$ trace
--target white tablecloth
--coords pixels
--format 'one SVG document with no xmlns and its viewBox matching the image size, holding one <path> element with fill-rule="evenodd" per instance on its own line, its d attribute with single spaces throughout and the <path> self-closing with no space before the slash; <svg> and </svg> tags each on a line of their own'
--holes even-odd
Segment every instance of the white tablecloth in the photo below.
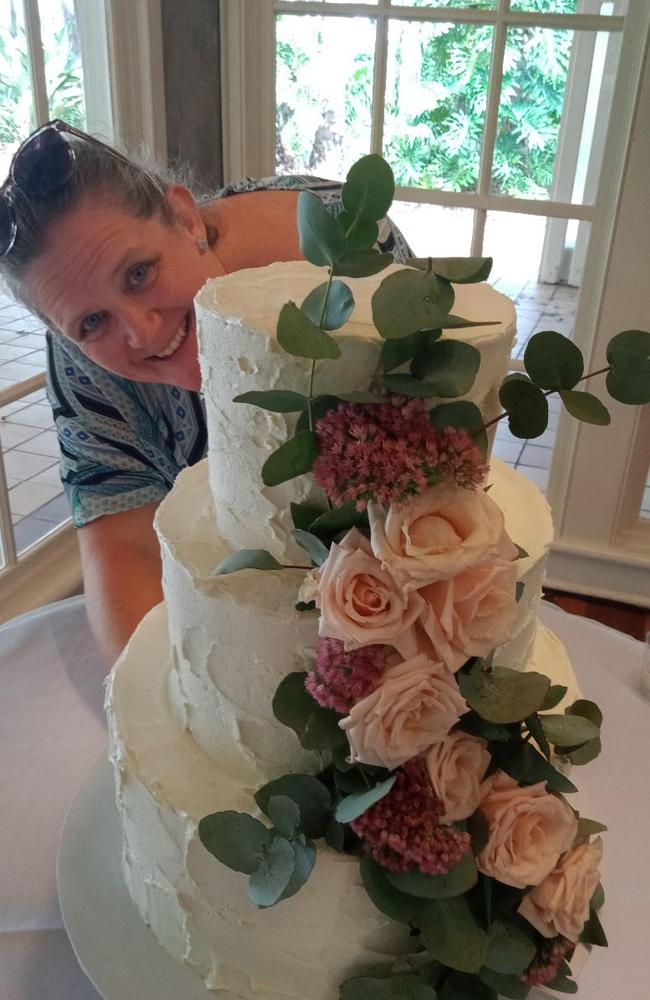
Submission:
<svg viewBox="0 0 650 1000">
<path fill-rule="evenodd" d="M 2 808 L 0 835 L 0 1000 L 98 1000 L 98 995 L 79 967 L 63 928 L 57 897 L 55 869 L 59 834 L 68 806 L 83 775 L 105 747 L 106 733 L 102 706 L 104 669 L 88 629 L 83 599 L 78 597 L 32 612 L 0 628 L 0 784 Z M 579 979 L 581 1000 L 646 1000 L 650 990 L 650 959 L 647 938 L 650 921 L 650 871 L 648 841 L 650 826 L 650 704 L 640 694 L 639 679 L 642 645 L 617 632 L 545 604 L 541 617 L 568 646 L 584 695 L 598 702 L 604 710 L 603 753 L 593 765 L 575 770 L 579 785 L 585 788 L 597 818 L 609 824 L 604 871 L 607 900 L 604 920 L 610 941 L 609 952 L 597 951 Z"/>
</svg>

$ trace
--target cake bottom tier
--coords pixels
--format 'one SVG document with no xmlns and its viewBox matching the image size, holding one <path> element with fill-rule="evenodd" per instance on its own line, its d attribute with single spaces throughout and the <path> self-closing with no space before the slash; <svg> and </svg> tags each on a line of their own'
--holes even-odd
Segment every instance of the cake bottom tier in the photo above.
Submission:
<svg viewBox="0 0 650 1000">
<path fill-rule="evenodd" d="M 123 869 L 130 896 L 162 945 L 179 961 L 191 966 L 211 990 L 227 989 L 249 1000 L 338 1000 L 340 983 L 371 968 L 388 967 L 412 949 L 407 928 L 384 917 L 371 903 L 361 883 L 356 859 L 319 846 L 317 862 L 309 880 L 297 895 L 272 908 L 260 911 L 247 901 L 247 878 L 223 866 L 208 853 L 198 838 L 198 821 L 205 815 L 222 810 L 255 811 L 251 789 L 232 779 L 205 755 L 175 717 L 168 698 L 170 663 L 166 608 L 161 604 L 147 615 L 112 672 L 107 686 L 107 710 L 118 807 L 123 828 Z M 558 638 L 540 625 L 528 667 L 550 675 L 552 682 L 568 686 L 567 701 L 580 696 L 568 657 Z"/>
</svg>

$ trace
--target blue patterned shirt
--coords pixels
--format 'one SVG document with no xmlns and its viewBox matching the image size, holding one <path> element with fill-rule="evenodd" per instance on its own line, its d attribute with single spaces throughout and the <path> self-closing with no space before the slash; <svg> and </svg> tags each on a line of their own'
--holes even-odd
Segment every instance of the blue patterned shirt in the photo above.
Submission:
<svg viewBox="0 0 650 1000">
<path fill-rule="evenodd" d="M 200 393 L 164 384 L 142 383 L 113 374 L 88 359 L 74 343 L 60 336 L 47 333 L 48 397 L 52 407 L 61 451 L 61 475 L 65 492 L 70 502 L 74 524 L 79 527 L 107 514 L 117 513 L 162 500 L 171 488 L 179 472 L 203 458 L 208 447 L 204 406 Z M 248 178 L 223 188 L 216 197 L 228 197 L 240 193 L 272 189 L 313 191 L 337 213 L 341 208 L 339 183 L 306 176 L 285 176 L 255 180 Z M 387 220 L 382 220 L 378 243 L 380 249 L 393 252 L 397 260 L 404 260 L 411 253 L 399 230 Z"/>
</svg>

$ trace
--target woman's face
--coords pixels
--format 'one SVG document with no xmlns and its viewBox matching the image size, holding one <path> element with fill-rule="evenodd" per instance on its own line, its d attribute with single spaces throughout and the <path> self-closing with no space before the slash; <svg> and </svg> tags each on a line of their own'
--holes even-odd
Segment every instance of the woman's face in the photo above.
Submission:
<svg viewBox="0 0 650 1000">
<path fill-rule="evenodd" d="M 225 273 L 213 249 L 201 253 L 196 240 L 205 237 L 205 226 L 188 191 L 172 187 L 167 196 L 178 222 L 171 226 L 159 217 L 145 219 L 134 217 L 112 200 L 85 201 L 55 224 L 44 251 L 29 268 L 26 287 L 31 301 L 55 331 L 75 342 L 87 357 L 113 373 L 141 382 L 167 383 L 190 389 L 201 388 L 193 298 L 207 279 Z"/>
</svg>

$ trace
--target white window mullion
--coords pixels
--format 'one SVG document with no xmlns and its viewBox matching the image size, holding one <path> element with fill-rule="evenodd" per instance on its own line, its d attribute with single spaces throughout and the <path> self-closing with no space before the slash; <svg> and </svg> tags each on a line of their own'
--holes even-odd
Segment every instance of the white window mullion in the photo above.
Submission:
<svg viewBox="0 0 650 1000">
<path fill-rule="evenodd" d="M 377 12 L 376 23 L 372 104 L 371 143 L 371 152 L 381 155 L 383 150 L 384 114 L 386 95 L 387 63 L 388 53 L 388 17 L 389 5 L 388 0 L 380 0 L 379 8 Z"/>
<path fill-rule="evenodd" d="M 3 562 L 6 569 L 17 565 L 17 557 L 7 483 L 3 455 L 0 450 L 0 538 L 2 542 Z"/>
<path fill-rule="evenodd" d="M 25 28 L 28 50 L 32 93 L 37 125 L 41 125 L 49 120 L 49 106 L 46 81 L 44 55 L 41 36 L 38 0 L 23 0 L 24 18 Z"/>
</svg>

